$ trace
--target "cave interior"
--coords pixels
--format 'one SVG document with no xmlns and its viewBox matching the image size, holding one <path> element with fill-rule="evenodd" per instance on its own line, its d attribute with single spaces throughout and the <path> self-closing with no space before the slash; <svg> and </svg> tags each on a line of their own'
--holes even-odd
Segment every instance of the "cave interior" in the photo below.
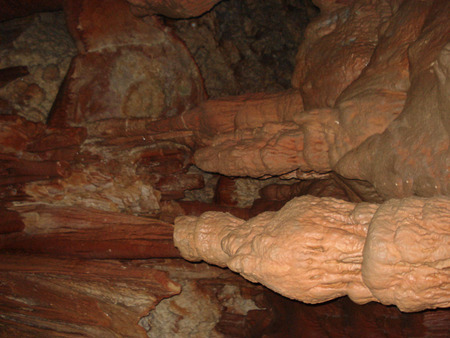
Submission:
<svg viewBox="0 0 450 338">
<path fill-rule="evenodd" d="M 5 337 L 382 337 L 449 337 L 450 327 L 450 151 L 450 4 L 444 0 L 423 1 L 409 0 L 199 0 L 0 0 L 0 336 Z M 360 299 L 349 291 L 337 291 L 331 296 L 292 296 L 264 273 L 254 275 L 230 260 L 217 264 L 215 246 L 206 240 L 208 229 L 189 245 L 200 253 L 194 258 L 182 248 L 185 239 L 173 239 L 174 230 L 190 222 L 219 224 L 222 219 L 258 229 L 264 222 L 263 213 L 287 223 L 289 204 L 300 197 L 307 205 L 303 213 L 346 220 L 360 210 L 362 220 L 370 210 L 374 220 L 365 221 L 355 275 L 370 287 L 371 298 Z M 366 283 L 372 272 L 364 271 L 368 237 L 381 217 L 419 225 L 407 245 L 416 266 L 436 269 L 427 274 L 393 275 L 419 285 L 420 291 L 401 290 L 388 299 L 374 291 L 378 282 Z M 345 247 L 347 239 L 333 233 L 330 246 Z M 287 236 L 285 256 L 296 256 Z M 346 278 L 335 288 L 351 289 Z M 419 216 L 408 211 L 417 205 Z M 331 209 L 314 209 L 323 203 Z M 342 215 L 340 205 L 351 210 Z"/>
</svg>

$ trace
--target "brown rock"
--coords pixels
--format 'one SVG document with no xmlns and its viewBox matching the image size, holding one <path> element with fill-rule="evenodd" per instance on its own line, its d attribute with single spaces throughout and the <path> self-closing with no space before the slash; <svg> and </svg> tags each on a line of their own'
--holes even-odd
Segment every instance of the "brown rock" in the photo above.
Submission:
<svg viewBox="0 0 450 338">
<path fill-rule="evenodd" d="M 145 315 L 165 297 L 169 297 L 180 292 L 180 286 L 168 278 L 166 273 L 151 268 L 137 267 L 132 263 L 115 261 L 91 261 L 40 256 L 1 254 L 0 259 L 0 332 L 1 336 L 42 336 L 52 332 L 63 335 L 90 336 L 111 336 L 146 337 L 145 330 L 137 324 L 140 318 Z"/>
<path fill-rule="evenodd" d="M 26 90 L 23 94 L 21 98 L 20 103 L 26 106 L 36 106 L 43 102 L 45 98 L 45 91 L 38 85 L 33 83 L 33 84 L 28 85 L 27 89 Z"/>
<path fill-rule="evenodd" d="M 174 200 L 184 198 L 184 194 L 186 190 L 199 189 L 204 188 L 204 183 L 203 176 L 194 174 L 187 174 L 180 173 L 173 175 L 168 175 L 160 176 L 156 178 L 155 186 L 161 193 L 161 200 Z"/>
<path fill-rule="evenodd" d="M 139 15 L 151 15 L 158 14 L 173 18 L 185 18 L 199 16 L 209 10 L 221 0 L 202 0 L 198 1 L 186 0 L 166 1 L 162 0 L 126 0 L 133 5 L 135 13 Z"/>
<path fill-rule="evenodd" d="M 214 202 L 220 205 L 229 206 L 236 206 L 238 203 L 235 195 L 236 193 L 236 187 L 234 179 L 226 176 L 220 176 L 217 183 L 214 198 Z"/>
<path fill-rule="evenodd" d="M 10 224 L 22 225 L 23 232 L 6 235 L 0 235 L 0 252 L 24 252 L 36 254 L 51 254 L 58 257 L 63 256 L 70 256 L 94 259 L 141 259 L 167 257 L 179 257 L 179 253 L 173 245 L 172 237 L 173 231 L 172 225 L 153 219 L 86 208 L 49 206 L 39 205 L 10 208 L 9 212 Z M 13 210 L 21 218 L 20 224 L 14 217 Z"/>
<path fill-rule="evenodd" d="M 275 320 L 271 315 L 274 311 L 274 307 L 266 295 L 271 292 L 260 286 L 249 283 L 232 272 L 203 264 L 191 264 L 181 260 L 174 259 L 170 260 L 148 260 L 140 262 L 143 267 L 160 270 L 167 272 L 170 278 L 183 286 L 180 294 L 162 301 L 147 316 L 142 319 L 141 323 L 148 331 L 149 336 L 195 336 L 200 337 L 223 336 L 243 337 L 256 336 L 262 336 L 264 332 L 270 332 Z"/>
<path fill-rule="evenodd" d="M 59 80 L 59 75 L 60 71 L 58 65 L 53 64 L 49 64 L 51 65 L 46 66 L 44 70 L 42 75 L 42 79 L 46 81 L 56 81 L 58 78 Z"/>
<path fill-rule="evenodd" d="M 50 124 L 72 123 L 77 124 L 110 118 L 145 117 L 156 119 L 172 116 L 200 103 L 205 97 L 200 75 L 185 46 L 175 37 L 166 31 L 156 18 L 148 18 L 144 20 L 134 17 L 129 11 L 128 4 L 123 1 L 69 1 L 66 7 L 69 30 L 76 41 L 80 54 L 74 58 L 51 113 Z"/>
<path fill-rule="evenodd" d="M 347 190 L 335 177 L 330 177 L 323 179 L 315 179 L 301 181 L 297 183 L 286 185 L 288 184 L 276 184 L 267 186 L 261 189 L 259 193 L 263 199 L 283 201 L 287 202 L 293 198 L 304 195 L 310 195 L 318 197 L 331 197 L 343 200 L 350 201 L 350 197 Z"/>
<path fill-rule="evenodd" d="M 4 86 L 18 78 L 25 76 L 29 74 L 28 68 L 24 66 L 18 66 L 14 67 L 10 67 L 5 69 L 0 69 L 0 88 L 4 87 Z"/>
<path fill-rule="evenodd" d="M 1 235 L 10 233 L 19 232 L 23 230 L 25 226 L 22 220 L 21 219 L 20 214 L 16 212 L 8 210 L 4 207 L 0 207 L 0 214 L 2 221 L 0 224 L 0 237 Z"/>
</svg>

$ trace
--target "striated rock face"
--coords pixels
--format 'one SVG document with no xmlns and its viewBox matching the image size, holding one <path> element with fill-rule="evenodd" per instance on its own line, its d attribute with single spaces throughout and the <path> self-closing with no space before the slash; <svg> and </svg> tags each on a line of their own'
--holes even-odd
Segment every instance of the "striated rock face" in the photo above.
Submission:
<svg viewBox="0 0 450 338">
<path fill-rule="evenodd" d="M 155 269 L 140 267 L 131 262 L 121 262 L 116 260 L 100 261 L 91 261 L 43 256 L 33 256 L 20 254 L 14 255 L 0 253 L 0 278 L 0 332 L 1 336 L 17 337 L 44 336 L 51 332 L 61 336 L 110 336 L 146 337 L 145 330 L 137 325 L 138 320 L 158 304 L 162 299 L 180 293 L 180 285 L 171 280 L 166 273 Z"/>
<path fill-rule="evenodd" d="M 320 303 L 346 294 L 357 303 L 379 301 L 386 305 L 395 304 L 401 311 L 418 311 L 429 308 L 446 307 L 450 306 L 450 274 L 448 270 L 450 235 L 448 225 L 450 221 L 450 199 L 437 197 L 430 199 L 412 198 L 387 202 L 381 205 L 364 203 L 355 204 L 334 199 L 305 196 L 288 202 L 279 212 L 265 212 L 246 222 L 229 214 L 210 212 L 199 217 L 187 216 L 175 219 L 174 243 L 186 259 L 194 261 L 204 260 L 215 265 L 226 266 L 254 282 L 259 282 L 288 297 L 310 303 Z"/>
<path fill-rule="evenodd" d="M 147 331 L 149 337 L 237 337 L 260 336 L 264 333 L 269 331 L 271 326 L 277 319 L 270 316 L 274 310 L 274 306 L 267 298 L 275 296 L 268 289 L 253 284 L 246 281 L 230 271 L 203 264 L 190 264 L 182 259 L 178 260 L 149 260 L 141 262 L 141 266 L 146 269 L 154 269 L 166 272 L 173 281 L 182 286 L 181 294 L 161 301 L 151 313 L 139 322 Z"/>
</svg>

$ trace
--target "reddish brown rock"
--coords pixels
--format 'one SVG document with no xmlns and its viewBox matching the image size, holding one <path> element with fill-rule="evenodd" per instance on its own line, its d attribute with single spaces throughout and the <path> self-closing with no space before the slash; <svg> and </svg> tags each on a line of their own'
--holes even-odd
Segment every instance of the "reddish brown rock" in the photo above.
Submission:
<svg viewBox="0 0 450 338">
<path fill-rule="evenodd" d="M 304 195 L 310 195 L 318 197 L 331 197 L 343 200 L 349 201 L 352 199 L 349 195 L 348 189 L 345 188 L 335 176 L 323 179 L 305 180 L 297 183 L 286 185 L 288 184 L 277 184 L 266 186 L 259 191 L 262 199 L 283 201 L 287 202 L 293 198 Z"/>
<path fill-rule="evenodd" d="M 167 272 L 170 278 L 183 286 L 180 294 L 162 301 L 146 317 L 142 319 L 141 324 L 147 329 L 150 336 L 196 336 L 200 337 L 221 336 L 246 337 L 251 336 L 261 336 L 272 331 L 276 319 L 272 315 L 275 311 L 274 306 L 267 295 L 270 291 L 260 286 L 249 283 L 232 272 L 203 264 L 192 264 L 179 260 L 148 260 L 140 262 L 142 266 Z"/>
<path fill-rule="evenodd" d="M 18 116 L 2 116 L 0 120 L 0 186 L 13 186 L 28 182 L 47 180 L 54 178 L 68 178 L 71 174 L 71 162 L 79 146 L 86 137 L 86 133 L 84 129 L 80 128 L 46 128 L 43 124 L 30 122 Z M 64 155 L 59 152 L 62 150 Z"/>
<path fill-rule="evenodd" d="M 248 219 L 250 210 L 247 208 L 242 208 L 209 203 L 202 202 L 198 201 L 186 201 L 181 200 L 177 201 L 171 201 L 162 203 L 161 208 L 161 217 L 168 222 L 173 223 L 174 219 L 179 216 L 191 215 L 195 216 L 199 216 L 205 212 L 210 211 L 216 211 L 229 213 L 237 217 L 244 219 Z"/>
<path fill-rule="evenodd" d="M 159 0 L 126 0 L 133 5 L 134 12 L 139 15 L 156 15 L 154 14 L 162 15 L 173 18 L 185 18 L 199 16 L 209 10 L 221 0 L 202 0 L 198 1 L 186 0 L 173 0 L 169 1 Z"/>
<path fill-rule="evenodd" d="M 413 198 L 397 200 L 380 205 L 364 203 L 356 204 L 333 199 L 305 196 L 291 201 L 278 212 L 263 213 L 246 222 L 229 214 L 210 212 L 198 217 L 186 216 L 175 219 L 174 241 L 184 258 L 194 261 L 204 260 L 212 264 L 228 267 L 253 282 L 259 282 L 288 297 L 310 303 L 320 303 L 346 294 L 357 303 L 379 301 L 386 305 L 395 304 L 400 310 L 410 312 L 431 308 L 448 307 L 450 303 L 448 261 L 450 253 L 450 236 L 448 226 L 450 218 L 450 202 L 448 198 Z"/>
<path fill-rule="evenodd" d="M 236 187 L 234 179 L 226 176 L 220 176 L 217 183 L 214 198 L 214 202 L 221 205 L 230 206 L 236 206 L 238 202 L 235 195 L 237 187 Z"/>
<path fill-rule="evenodd" d="M 169 297 L 180 292 L 180 286 L 168 278 L 166 273 L 151 268 L 137 267 L 132 263 L 115 261 L 91 261 L 40 256 L 0 254 L 0 336 L 41 336 L 53 332 L 59 335 L 94 336 L 111 336 L 146 337 L 145 330 L 137 324 L 139 319 L 146 314 L 164 298 Z"/>
<path fill-rule="evenodd" d="M 148 117 L 152 120 L 176 115 L 189 108 L 198 105 L 205 97 L 202 82 L 196 66 L 183 44 L 160 24 L 156 18 L 150 17 L 144 20 L 137 18 L 130 13 L 127 2 L 122 1 L 110 0 L 106 1 L 69 1 L 65 7 L 69 30 L 76 41 L 80 54 L 74 58 L 51 113 L 50 123 L 57 126 L 63 123 L 82 124 L 86 122 L 112 118 L 125 118 Z"/>
<path fill-rule="evenodd" d="M 394 337 L 421 336 L 446 337 L 450 329 L 450 312 L 444 309 L 414 313 L 403 313 L 394 307 L 387 307 L 377 303 L 371 303 L 363 305 L 357 305 L 345 297 L 319 305 L 311 305 L 285 299 L 275 312 L 281 320 L 280 331 L 275 337 L 321 337 L 325 336 L 334 337 L 372 337 L 385 336 Z"/>
<path fill-rule="evenodd" d="M 179 253 L 173 245 L 172 237 L 173 229 L 171 225 L 154 219 L 84 208 L 70 207 L 59 207 L 42 205 L 15 207 L 16 214 L 11 210 L 1 214 L 9 218 L 9 222 L 2 224 L 3 232 L 12 232 L 14 229 L 5 229 L 5 226 L 15 224 L 14 233 L 6 235 L 0 235 L 0 252 L 24 252 L 35 254 L 44 253 L 59 257 L 64 256 L 70 256 L 97 259 L 138 259 L 168 257 L 178 257 Z M 20 215 L 20 223 L 16 216 Z"/>
<path fill-rule="evenodd" d="M 19 232 L 23 230 L 25 226 L 19 214 L 19 213 L 12 211 L 8 210 L 4 207 L 0 207 L 0 217 L 2 220 L 0 224 L 0 237 L 1 235 L 10 233 Z"/>
</svg>

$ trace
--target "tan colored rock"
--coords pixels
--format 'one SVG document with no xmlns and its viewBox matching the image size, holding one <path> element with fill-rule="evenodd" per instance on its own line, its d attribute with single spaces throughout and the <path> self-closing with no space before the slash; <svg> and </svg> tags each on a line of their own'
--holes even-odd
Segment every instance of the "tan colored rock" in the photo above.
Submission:
<svg viewBox="0 0 450 338">
<path fill-rule="evenodd" d="M 327 10 L 312 25 L 300 50 L 297 71 L 293 82 L 302 97 L 302 107 L 268 104 L 266 109 L 277 109 L 276 113 L 264 115 L 278 117 L 274 120 L 262 118 L 262 114 L 253 111 L 251 123 L 236 123 L 247 116 L 243 111 L 248 107 L 263 108 L 248 102 L 238 114 L 214 107 L 219 101 L 221 107 L 231 106 L 235 98 L 207 101 L 202 106 L 203 111 L 193 109 L 187 114 L 185 127 L 196 130 L 201 141 L 194 157 L 196 165 L 204 170 L 232 176 L 264 177 L 274 175 L 304 176 L 322 174 L 333 170 L 345 179 L 359 180 L 349 184 L 366 200 L 381 201 L 394 197 L 449 195 L 449 124 L 448 45 L 450 10 L 448 2 L 438 0 L 431 2 L 408 0 L 400 3 L 383 1 L 339 3 L 332 1 L 319 3 Z M 359 41 L 354 30 L 348 29 L 355 26 L 367 28 Z M 324 73 L 320 64 L 322 56 L 326 55 L 327 64 Z M 365 61 L 358 65 L 341 64 L 356 59 Z M 290 119 L 283 119 L 286 110 L 295 112 Z M 317 81 L 310 93 L 307 89 L 310 81 Z M 328 54 L 336 52 L 336 60 Z M 275 98 L 268 96 L 267 103 Z M 351 43 L 346 46 L 347 37 Z"/>
<path fill-rule="evenodd" d="M 288 297 L 311 303 L 322 302 L 351 293 L 353 300 L 362 303 L 373 300 L 369 291 L 362 283 L 361 275 L 362 251 L 370 217 L 376 209 L 377 205 L 366 205 L 359 209 L 354 216 L 355 204 L 332 199 L 321 199 L 309 196 L 290 201 L 280 212 L 269 212 L 263 213 L 246 222 L 228 214 L 210 212 L 198 217 L 182 217 L 175 220 L 175 231 L 174 236 L 175 244 L 186 259 L 195 261 L 202 260 L 221 266 L 228 266 L 253 282 L 260 282 L 272 289 Z"/>
<path fill-rule="evenodd" d="M 195 128 L 200 131 L 201 142 L 208 144 L 208 147 L 199 149 L 195 154 L 195 164 L 205 171 L 219 172 L 231 176 L 243 176 L 260 177 L 266 175 L 282 175 L 293 171 L 299 168 L 306 172 L 313 170 L 317 172 L 325 172 L 330 170 L 328 158 L 328 148 L 324 126 L 332 123 L 336 118 L 334 111 L 327 109 L 302 112 L 301 97 L 298 91 L 292 90 L 269 95 L 262 99 L 255 95 L 246 95 L 247 101 L 232 110 L 235 99 L 230 97 L 227 101 L 211 100 L 201 106 L 211 110 L 201 114 L 195 113 L 200 116 L 199 127 Z M 223 114 L 217 114 L 211 119 L 206 118 L 221 109 L 227 112 L 230 116 L 227 124 Z M 197 121 L 188 113 L 184 121 Z M 221 108 L 212 108 L 214 103 L 219 103 Z M 214 134 L 218 135 L 209 140 Z M 188 122 L 187 125 L 195 125 Z"/>
<path fill-rule="evenodd" d="M 379 207 L 370 224 L 369 230 L 363 253 L 364 258 L 362 268 L 363 281 L 379 301 L 386 305 L 395 304 L 403 311 L 416 311 L 427 308 L 450 307 L 450 198 L 435 197 L 430 199 L 412 198 L 397 200 L 390 200 Z"/>
<path fill-rule="evenodd" d="M 392 14 L 388 1 L 383 0 L 371 1 L 367 0 L 361 1 L 350 0 L 345 2 L 337 1 L 313 1 L 321 9 L 321 14 L 310 23 L 305 32 L 305 39 L 298 52 L 296 68 L 293 75 L 292 82 L 293 88 L 299 88 L 305 101 L 305 109 L 332 107 L 341 92 L 358 77 L 369 62 L 379 38 L 379 28 Z"/>
<path fill-rule="evenodd" d="M 402 112 L 410 85 L 409 73 L 410 61 L 408 57 L 408 48 L 421 34 L 425 20 L 432 6 L 432 2 L 411 0 L 404 1 L 388 21 L 384 22 L 379 28 L 380 32 L 378 42 L 370 61 L 360 76 L 347 87 L 337 99 L 335 107 L 339 112 L 339 127 L 334 138 L 342 140 L 330 145 L 330 159 L 333 164 L 348 151 L 355 148 L 372 135 L 384 132 L 390 123 Z M 345 139 L 348 145 L 341 141 Z"/>
<path fill-rule="evenodd" d="M 420 36 L 409 48 L 411 86 L 405 106 L 399 117 L 388 126 L 385 131 L 370 137 L 358 147 L 344 155 L 333 168 L 341 175 L 348 178 L 354 178 L 371 182 L 381 196 L 385 198 L 393 197 L 400 198 L 414 194 L 421 196 L 450 195 L 449 175 L 450 141 L 449 115 L 450 105 L 448 98 L 450 94 L 449 80 L 450 74 L 450 46 L 449 42 L 450 28 L 447 23 L 450 19 L 450 3 L 446 1 L 435 1 Z"/>
<path fill-rule="evenodd" d="M 222 267 L 226 266 L 254 282 L 259 282 L 288 297 L 310 303 L 318 303 L 346 295 L 359 304 L 374 301 L 397 305 L 403 311 L 419 311 L 427 308 L 448 307 L 450 303 L 449 243 L 450 239 L 450 200 L 446 198 L 423 199 L 413 198 L 390 202 L 380 205 L 364 203 L 356 204 L 330 198 L 320 198 L 305 196 L 291 201 L 278 212 L 265 212 L 246 222 L 229 214 L 209 212 L 199 217 L 185 216 L 175 219 L 174 243 L 186 259 L 194 261 L 202 260 Z"/>
</svg>

